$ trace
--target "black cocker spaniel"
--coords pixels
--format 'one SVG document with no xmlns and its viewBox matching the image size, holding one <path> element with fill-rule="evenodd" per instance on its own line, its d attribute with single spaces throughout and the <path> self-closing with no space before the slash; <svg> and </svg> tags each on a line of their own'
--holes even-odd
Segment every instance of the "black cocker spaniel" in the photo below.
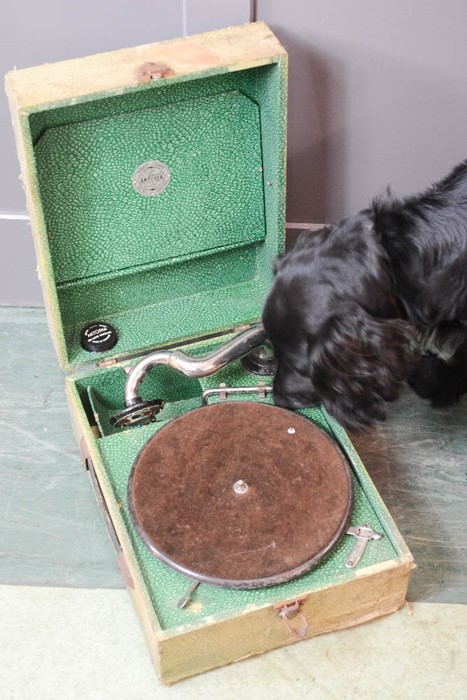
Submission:
<svg viewBox="0 0 467 700">
<path fill-rule="evenodd" d="M 263 311 L 263 324 L 277 355 L 278 368 L 274 381 L 274 401 L 280 406 L 295 409 L 320 403 L 346 428 L 359 429 L 385 417 L 386 403 L 396 399 L 405 380 L 421 397 L 430 399 L 434 406 L 450 405 L 467 391 L 467 160 L 440 182 L 421 194 L 401 200 L 388 195 L 374 201 L 369 208 L 315 234 L 304 231 L 293 249 L 276 261 L 276 277 Z"/>
</svg>

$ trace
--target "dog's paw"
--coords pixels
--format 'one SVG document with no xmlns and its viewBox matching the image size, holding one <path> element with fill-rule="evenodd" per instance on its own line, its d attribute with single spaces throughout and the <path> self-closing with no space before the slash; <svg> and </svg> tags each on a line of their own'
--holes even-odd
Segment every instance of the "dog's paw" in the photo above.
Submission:
<svg viewBox="0 0 467 700">
<path fill-rule="evenodd" d="M 422 357 L 410 376 L 407 381 L 409 385 L 417 395 L 424 399 L 429 399 L 432 406 L 437 408 L 448 407 L 456 403 L 459 399 L 461 394 L 465 392 L 466 388 L 459 381 L 459 368 L 457 363 L 449 364 L 442 360 L 437 356 L 430 353 Z"/>
</svg>

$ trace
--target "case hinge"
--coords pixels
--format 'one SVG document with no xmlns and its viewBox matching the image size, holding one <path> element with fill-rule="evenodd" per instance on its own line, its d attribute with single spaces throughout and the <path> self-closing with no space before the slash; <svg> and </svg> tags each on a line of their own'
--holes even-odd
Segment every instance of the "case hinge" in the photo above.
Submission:
<svg viewBox="0 0 467 700">
<path fill-rule="evenodd" d="M 254 325 L 256 324 L 242 324 L 238 326 L 233 328 L 231 332 L 236 334 L 247 330 L 253 326 Z"/>
<path fill-rule="evenodd" d="M 302 607 L 306 599 L 306 596 L 301 596 L 291 601 L 277 603 L 272 607 L 278 616 L 282 618 L 289 632 L 293 635 L 299 638 L 303 638 L 307 633 L 309 626 L 308 621 L 302 610 Z M 296 617 L 299 617 L 299 624 L 292 626 L 290 621 Z"/>
<path fill-rule="evenodd" d="M 86 457 L 84 461 L 98 505 L 103 517 L 108 533 L 116 554 L 117 564 L 119 568 L 126 585 L 130 588 L 134 589 L 134 584 L 133 579 L 127 565 L 123 551 L 108 510 L 93 466 L 91 457 Z"/>
<path fill-rule="evenodd" d="M 109 358 L 105 359 L 100 362 L 96 363 L 98 368 L 103 368 L 108 367 L 114 365 L 118 363 L 118 359 L 114 357 L 113 358 Z"/>
</svg>

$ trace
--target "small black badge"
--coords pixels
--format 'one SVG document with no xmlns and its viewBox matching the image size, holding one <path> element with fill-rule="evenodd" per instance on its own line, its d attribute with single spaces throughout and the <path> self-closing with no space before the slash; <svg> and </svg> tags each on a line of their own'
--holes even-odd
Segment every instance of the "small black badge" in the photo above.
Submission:
<svg viewBox="0 0 467 700">
<path fill-rule="evenodd" d="M 96 322 L 88 325 L 81 330 L 81 345 L 86 351 L 91 352 L 98 353 L 107 351 L 111 349 L 116 345 L 118 338 L 115 328 L 109 324 L 104 322 Z"/>
</svg>

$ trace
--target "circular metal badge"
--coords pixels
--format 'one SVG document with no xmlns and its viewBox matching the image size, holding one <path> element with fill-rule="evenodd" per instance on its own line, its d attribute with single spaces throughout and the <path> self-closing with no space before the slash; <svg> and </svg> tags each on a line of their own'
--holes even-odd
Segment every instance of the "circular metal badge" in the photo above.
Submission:
<svg viewBox="0 0 467 700">
<path fill-rule="evenodd" d="M 169 168 L 164 163 L 157 161 L 147 161 L 137 168 L 133 175 L 133 187 L 138 193 L 144 196 L 151 196 L 158 195 L 165 191 L 169 184 L 171 176 Z"/>
</svg>

